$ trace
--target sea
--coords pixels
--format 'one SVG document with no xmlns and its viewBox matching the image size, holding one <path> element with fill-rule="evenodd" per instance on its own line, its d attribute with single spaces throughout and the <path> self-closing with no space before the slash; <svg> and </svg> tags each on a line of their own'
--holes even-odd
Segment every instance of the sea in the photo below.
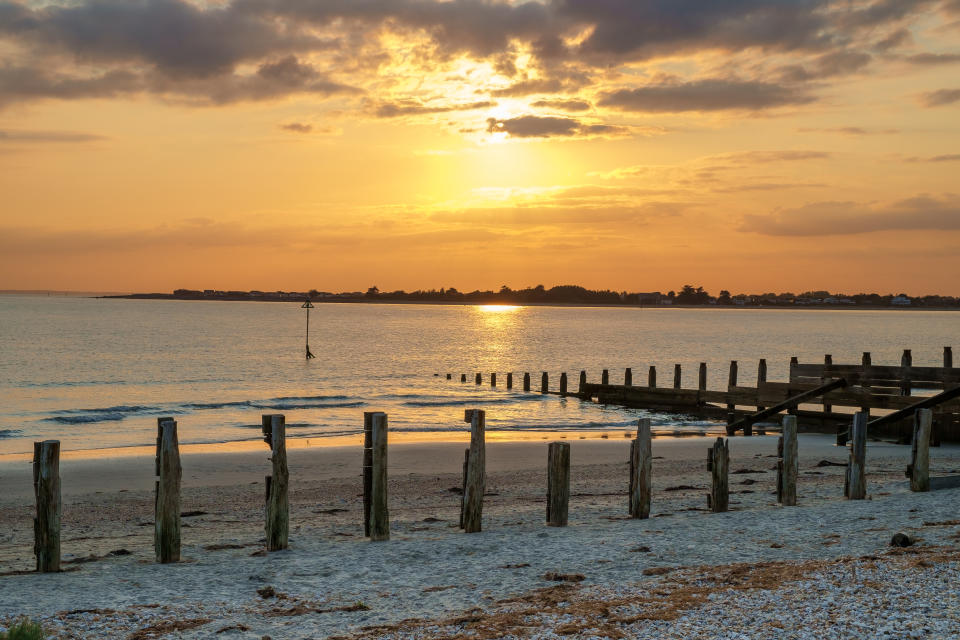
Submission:
<svg viewBox="0 0 960 640">
<path fill-rule="evenodd" d="M 564 431 L 594 434 L 629 429 L 639 417 L 651 416 L 655 433 L 705 434 L 718 425 L 692 416 L 654 413 L 537 393 L 542 372 L 549 372 L 551 389 L 556 390 L 561 372 L 567 372 L 572 391 L 583 369 L 591 381 L 599 381 L 602 369 L 609 369 L 612 382 L 622 382 L 625 367 L 632 368 L 634 384 L 646 384 L 649 367 L 655 365 L 660 386 L 672 386 L 674 365 L 681 364 L 683 387 L 696 387 L 699 362 L 708 363 L 708 388 L 726 388 L 730 360 L 737 360 L 741 384 L 754 383 L 758 359 L 767 359 L 769 380 L 787 380 L 790 356 L 815 364 L 831 353 L 834 363 L 859 363 L 863 351 L 871 351 L 874 364 L 899 364 L 903 348 L 912 349 L 914 366 L 942 365 L 943 346 L 960 343 L 960 313 L 914 310 L 870 310 L 509 306 L 316 303 L 309 315 L 309 345 L 316 358 L 305 359 L 307 312 L 300 303 L 230 302 L 111 299 L 75 296 L 0 295 L 0 455 L 30 453 L 35 440 L 59 439 L 64 450 L 98 450 L 152 445 L 158 415 L 176 418 L 181 444 L 228 443 L 258 439 L 262 413 L 284 413 L 289 438 L 322 439 L 361 433 L 364 411 L 387 411 L 391 432 L 430 433 L 466 431 L 464 408 L 485 409 L 488 432 Z M 531 372 L 533 393 L 522 392 L 522 373 Z M 514 389 L 506 389 L 506 373 L 514 372 Z M 498 373 L 498 387 L 489 386 L 492 372 Z M 473 384 L 477 372 L 483 374 L 483 385 Z"/>
</svg>

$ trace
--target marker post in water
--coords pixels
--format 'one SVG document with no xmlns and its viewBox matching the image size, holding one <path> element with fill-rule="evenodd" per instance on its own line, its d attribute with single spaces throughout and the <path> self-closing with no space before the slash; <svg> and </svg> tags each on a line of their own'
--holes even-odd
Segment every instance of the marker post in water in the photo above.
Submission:
<svg viewBox="0 0 960 640">
<path fill-rule="evenodd" d="M 306 333 L 305 337 L 306 345 L 306 358 L 307 360 L 311 359 L 315 357 L 310 350 L 309 345 L 309 317 L 310 309 L 314 308 L 314 306 L 308 298 L 301 307 L 307 310 L 306 323 Z"/>
</svg>

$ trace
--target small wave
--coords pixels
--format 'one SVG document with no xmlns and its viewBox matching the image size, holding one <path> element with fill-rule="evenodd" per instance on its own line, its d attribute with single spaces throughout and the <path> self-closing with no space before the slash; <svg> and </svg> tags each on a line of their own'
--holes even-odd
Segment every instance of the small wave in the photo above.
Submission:
<svg viewBox="0 0 960 640">
<path fill-rule="evenodd" d="M 117 406 L 95 409 L 68 410 L 58 411 L 56 415 L 44 419 L 44 421 L 62 424 L 85 424 L 101 422 L 120 421 L 132 414 L 173 413 L 181 413 L 157 407 L 134 405 L 121 405 Z"/>
<path fill-rule="evenodd" d="M 350 396 L 340 395 L 318 395 L 314 396 L 285 396 L 273 398 L 267 401 L 270 402 L 297 401 L 326 400 L 348 400 Z"/>
<path fill-rule="evenodd" d="M 206 403 L 189 403 L 182 405 L 186 408 L 199 410 L 208 409 L 218 409 L 230 407 L 247 407 L 252 406 L 250 401 L 236 401 L 232 402 Z"/>
<path fill-rule="evenodd" d="M 320 426 L 315 424 L 303 422 L 293 422 L 289 423 L 285 423 L 285 428 L 302 428 L 313 427 Z M 263 424 L 240 424 L 235 426 L 238 428 L 247 429 L 261 429 Z"/>
<path fill-rule="evenodd" d="M 356 401 L 354 402 L 332 403 L 287 403 L 283 402 L 275 403 L 251 403 L 249 406 L 260 409 L 285 410 L 310 409 L 350 408 L 366 406 L 366 402 Z"/>
<path fill-rule="evenodd" d="M 484 398 L 482 399 L 460 399 L 438 400 L 434 401 L 430 400 L 414 401 L 409 401 L 402 403 L 404 406 L 419 407 L 461 406 L 474 404 L 481 405 L 495 405 L 514 404 L 517 400 L 513 398 Z"/>
<path fill-rule="evenodd" d="M 22 433 L 22 431 L 17 429 L 0 429 L 0 439 L 11 438 L 19 437 Z"/>
</svg>

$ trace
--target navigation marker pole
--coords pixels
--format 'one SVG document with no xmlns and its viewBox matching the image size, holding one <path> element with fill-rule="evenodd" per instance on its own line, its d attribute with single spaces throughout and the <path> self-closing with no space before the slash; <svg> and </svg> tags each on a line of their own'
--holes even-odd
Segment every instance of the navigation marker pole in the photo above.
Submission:
<svg viewBox="0 0 960 640">
<path fill-rule="evenodd" d="M 306 324 L 306 359 L 308 360 L 316 357 L 314 355 L 310 350 L 309 345 L 309 317 L 310 309 L 314 308 L 309 298 L 302 304 L 301 308 L 307 309 Z"/>
</svg>

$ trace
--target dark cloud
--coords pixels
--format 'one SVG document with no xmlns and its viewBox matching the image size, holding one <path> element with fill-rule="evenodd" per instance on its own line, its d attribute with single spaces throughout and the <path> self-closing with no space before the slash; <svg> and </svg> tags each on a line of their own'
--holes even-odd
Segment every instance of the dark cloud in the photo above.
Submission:
<svg viewBox="0 0 960 640">
<path fill-rule="evenodd" d="M 854 126 L 846 126 L 842 127 L 820 128 L 800 128 L 796 130 L 801 133 L 830 133 L 854 136 L 876 135 L 887 134 L 896 134 L 900 132 L 898 129 L 870 129 Z"/>
<path fill-rule="evenodd" d="M 928 157 L 909 157 L 904 159 L 905 162 L 914 163 L 929 163 L 952 162 L 960 162 L 960 154 L 944 154 Z"/>
<path fill-rule="evenodd" d="M 946 64 L 952 64 L 960 62 L 960 54 L 952 53 L 922 53 L 912 55 L 905 57 L 909 63 L 925 66 L 930 66 Z"/>
<path fill-rule="evenodd" d="M 790 86 L 756 81 L 747 81 L 728 79 L 708 79 L 689 82 L 669 82 L 631 89 L 625 89 L 601 94 L 599 105 L 627 111 L 652 112 L 713 111 L 722 110 L 758 110 L 789 105 L 807 104 L 816 100 L 803 89 Z"/>
<path fill-rule="evenodd" d="M 21 101 L 49 98 L 69 99 L 84 98 L 104 98 L 120 96 L 138 92 L 144 87 L 139 76 L 131 72 L 118 70 L 91 76 L 73 76 L 51 72 L 38 68 L 11 66 L 0 66 L 0 107 Z"/>
<path fill-rule="evenodd" d="M 781 68 L 779 74 L 782 81 L 791 82 L 805 82 L 838 76 L 848 75 L 859 71 L 866 67 L 873 58 L 868 54 L 860 52 L 847 50 L 838 50 L 817 57 L 808 65 L 788 65 Z"/>
<path fill-rule="evenodd" d="M 290 123 L 280 124 L 279 127 L 283 130 L 295 133 L 305 134 L 313 131 L 313 125 L 308 123 L 292 122 Z"/>
<path fill-rule="evenodd" d="M 629 132 L 627 128 L 613 125 L 595 124 L 591 125 L 582 123 L 578 119 L 564 117 L 527 115 L 506 119 L 488 118 L 486 132 L 491 133 L 505 133 L 515 138 L 582 137 L 616 135 L 623 135 Z"/>
<path fill-rule="evenodd" d="M 64 131 L 24 131 L 0 130 L 0 144 L 5 143 L 43 143 L 47 142 L 56 143 L 77 143 L 106 140 L 106 136 L 78 132 Z"/>
<path fill-rule="evenodd" d="M 960 197 L 952 196 L 937 198 L 926 196 L 919 196 L 884 206 L 872 206 L 854 202 L 822 202 L 809 204 L 799 208 L 777 211 L 767 216 L 757 215 L 746 215 L 740 230 L 773 236 L 816 236 L 849 235 L 894 230 L 927 230 L 950 231 L 960 230 Z"/>
<path fill-rule="evenodd" d="M 960 89 L 941 89 L 934 91 L 925 93 L 920 96 L 920 103 L 926 107 L 933 107 L 949 105 L 960 101 Z"/>
<path fill-rule="evenodd" d="M 583 100 L 571 99 L 546 99 L 533 102 L 531 106 L 539 108 L 544 108 L 557 109 L 566 111 L 577 112 L 590 110 L 593 106 L 588 102 Z"/>
<path fill-rule="evenodd" d="M 382 102 L 371 105 L 370 109 L 377 118 L 389 118 L 414 115 L 421 115 L 459 111 L 466 111 L 494 107 L 498 103 L 490 101 L 480 101 L 469 103 L 458 103 L 442 105 L 435 105 L 425 104 L 416 100 L 401 100 L 390 102 Z"/>
</svg>

